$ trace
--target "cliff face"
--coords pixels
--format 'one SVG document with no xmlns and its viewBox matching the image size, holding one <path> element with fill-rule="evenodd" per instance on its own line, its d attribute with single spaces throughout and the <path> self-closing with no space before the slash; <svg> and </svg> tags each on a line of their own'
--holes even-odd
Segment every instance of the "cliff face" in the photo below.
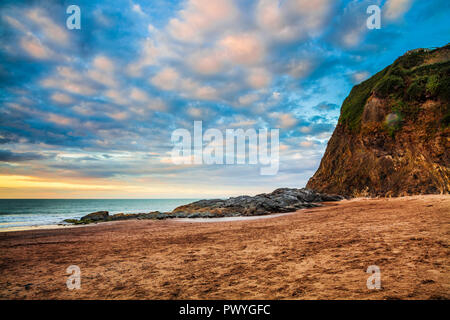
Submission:
<svg viewBox="0 0 450 320">
<path fill-rule="evenodd" d="M 369 79 L 354 87 L 343 103 L 338 124 L 330 140 L 318 170 L 308 182 L 307 187 L 319 192 L 352 196 L 397 196 L 415 194 L 449 193 L 450 187 L 450 52 L 450 45 L 432 51 L 421 49 L 411 51 L 399 58 L 392 64 Z"/>
</svg>

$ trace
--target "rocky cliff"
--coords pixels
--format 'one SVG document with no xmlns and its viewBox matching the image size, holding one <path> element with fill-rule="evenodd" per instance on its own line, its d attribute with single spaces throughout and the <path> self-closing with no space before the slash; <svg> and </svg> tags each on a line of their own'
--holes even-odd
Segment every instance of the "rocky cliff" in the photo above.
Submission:
<svg viewBox="0 0 450 320">
<path fill-rule="evenodd" d="M 320 192 L 338 194 L 349 196 L 397 196 L 415 194 L 449 193 L 450 187 L 450 147 L 450 45 L 433 50 L 419 49 L 407 52 L 392 64 L 369 79 L 354 87 L 343 103 L 339 120 L 317 171 L 309 181 L 306 187 Z"/>
</svg>

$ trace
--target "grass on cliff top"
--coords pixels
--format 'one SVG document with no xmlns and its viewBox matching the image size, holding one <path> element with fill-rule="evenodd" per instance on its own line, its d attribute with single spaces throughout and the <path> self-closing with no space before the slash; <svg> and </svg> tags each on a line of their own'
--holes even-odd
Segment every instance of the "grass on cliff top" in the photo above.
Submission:
<svg viewBox="0 0 450 320">
<path fill-rule="evenodd" d="M 361 118 L 366 102 L 372 93 L 374 86 L 383 78 L 387 71 L 389 67 L 388 67 L 383 70 L 379 72 L 369 79 L 355 86 L 351 91 L 348 97 L 344 101 L 341 111 L 341 115 L 338 122 L 345 125 L 352 130 L 356 130 L 359 129 Z"/>
<path fill-rule="evenodd" d="M 395 101 L 395 105 L 399 105 L 396 111 L 401 112 L 402 116 L 414 119 L 421 110 L 415 105 L 427 99 L 439 99 L 445 101 L 450 101 L 450 61 L 440 62 L 429 64 L 424 64 L 429 57 L 436 53 L 440 53 L 444 50 L 450 49 L 449 45 L 444 47 L 430 51 L 420 49 L 410 52 L 399 58 L 391 65 L 376 74 L 369 79 L 354 87 L 342 105 L 339 123 L 344 125 L 352 131 L 359 132 L 364 107 L 369 97 L 373 94 L 380 98 L 387 99 Z M 446 128 L 449 124 L 449 108 L 447 104 L 447 108 L 442 115 L 442 127 Z"/>
</svg>

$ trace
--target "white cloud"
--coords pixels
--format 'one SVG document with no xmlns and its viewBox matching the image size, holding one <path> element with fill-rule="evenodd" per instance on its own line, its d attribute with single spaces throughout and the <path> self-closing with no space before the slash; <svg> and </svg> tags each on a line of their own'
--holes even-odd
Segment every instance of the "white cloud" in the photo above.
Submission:
<svg viewBox="0 0 450 320">
<path fill-rule="evenodd" d="M 297 79 L 308 75 L 312 68 L 310 61 L 294 59 L 286 70 L 285 66 L 274 70 L 268 69 L 266 65 L 274 65 L 272 60 L 278 53 L 277 41 L 297 41 L 320 34 L 333 5 L 332 0 L 295 0 L 273 1 L 261 0 L 257 2 L 256 11 L 241 10 L 247 6 L 236 0 L 186 0 L 181 10 L 177 11 L 164 28 L 158 29 L 153 25 L 148 25 L 148 32 L 152 36 L 144 40 L 138 58 L 127 66 L 127 74 L 133 77 L 149 77 L 149 73 L 157 70 L 150 78 L 150 83 L 161 90 L 170 91 L 183 97 L 206 100 L 220 99 L 233 105 L 244 87 L 259 90 L 269 88 L 277 74 L 288 74 Z M 245 96 L 242 101 L 247 104 Z M 266 109 L 260 105 L 261 110 Z"/>
<path fill-rule="evenodd" d="M 52 94 L 51 99 L 55 102 L 62 104 L 68 104 L 73 103 L 73 99 L 68 95 L 63 93 L 58 93 L 58 92 Z"/>
<path fill-rule="evenodd" d="M 383 8 L 384 15 L 386 19 L 391 20 L 395 20 L 403 16 L 410 8 L 412 4 L 413 0 L 387 0 Z"/>
<path fill-rule="evenodd" d="M 225 58 L 222 51 L 208 49 L 210 50 L 200 50 L 193 53 L 189 58 L 188 56 L 187 62 L 191 69 L 196 72 L 200 74 L 209 75 L 218 73 L 223 71 L 225 64 Z"/>
<path fill-rule="evenodd" d="M 141 6 L 138 4 L 132 3 L 132 10 L 140 15 L 144 16 L 146 15 L 142 10 Z"/>
<path fill-rule="evenodd" d="M 94 67 L 105 72 L 112 72 L 115 70 L 115 66 L 112 60 L 105 56 L 101 55 L 94 57 L 93 63 L 92 63 Z"/>
<path fill-rule="evenodd" d="M 261 89 L 266 87 L 270 85 L 271 80 L 271 76 L 268 71 L 262 68 L 253 68 L 255 69 L 250 69 L 247 78 L 247 82 L 252 88 L 257 89 Z"/>
<path fill-rule="evenodd" d="M 179 12 L 178 17 L 171 19 L 168 26 L 168 31 L 176 40 L 187 42 L 199 42 L 203 41 L 205 35 L 234 20 L 238 13 L 233 1 L 227 0 L 191 0 L 186 3 L 185 8 Z"/>
<path fill-rule="evenodd" d="M 57 44 L 65 46 L 69 44 L 69 36 L 65 29 L 51 20 L 46 14 L 45 11 L 39 8 L 35 8 L 27 11 L 26 14 L 27 18 L 34 22 L 41 29 L 45 36 L 46 40 L 57 43 Z"/>
<path fill-rule="evenodd" d="M 308 60 L 293 60 L 287 66 L 288 70 L 288 74 L 297 79 L 306 77 L 311 71 L 312 69 L 312 63 Z"/>
<path fill-rule="evenodd" d="M 150 99 L 147 93 L 144 91 L 140 89 L 136 88 L 132 88 L 131 90 L 130 97 L 134 100 L 143 103 L 147 103 L 151 100 Z"/>
<path fill-rule="evenodd" d="M 305 141 L 300 142 L 300 146 L 305 148 L 309 148 L 314 146 L 314 142 L 309 140 L 305 140 Z"/>
<path fill-rule="evenodd" d="M 307 134 L 305 133 L 310 133 L 312 131 L 312 127 L 310 126 L 302 126 L 301 128 L 300 126 L 300 130 L 299 128 L 300 132 Z"/>
<path fill-rule="evenodd" d="M 87 71 L 87 76 L 93 80 L 105 86 L 110 88 L 114 88 L 118 86 L 118 83 L 115 78 L 114 73 L 115 69 L 115 65 L 113 61 L 107 57 L 102 55 L 97 55 L 94 59 L 92 63 L 93 68 Z"/>
<path fill-rule="evenodd" d="M 357 84 L 369 78 L 370 74 L 369 72 L 365 71 L 359 71 L 361 72 L 357 72 L 352 75 L 352 79 L 353 83 Z"/>
<path fill-rule="evenodd" d="M 53 77 L 48 77 L 42 80 L 41 83 L 42 87 L 58 89 L 62 91 L 66 91 L 71 93 L 83 95 L 87 95 L 89 96 L 95 94 L 97 91 L 87 84 L 80 83 L 73 81 L 70 79 L 66 79 L 56 76 L 51 76 Z"/>
<path fill-rule="evenodd" d="M 249 65 L 253 65 L 262 61 L 265 55 L 265 50 L 264 45 L 260 36 L 256 34 L 249 33 L 240 34 L 228 35 L 221 39 L 219 43 L 220 47 L 225 51 L 225 53 L 232 62 L 239 64 Z"/>
<path fill-rule="evenodd" d="M 20 42 L 22 48 L 30 55 L 35 58 L 40 59 L 50 59 L 53 54 L 51 50 L 44 45 L 43 45 L 39 39 L 35 37 L 30 35 L 31 36 L 23 37 Z"/>
<path fill-rule="evenodd" d="M 203 113 L 201 108 L 193 107 L 191 107 L 187 109 L 187 112 L 191 117 L 199 119 L 202 117 Z"/>
<path fill-rule="evenodd" d="M 179 78 L 179 74 L 178 73 L 175 69 L 167 67 L 158 72 L 155 76 L 151 78 L 150 82 L 157 87 L 164 90 L 172 90 L 177 86 L 177 82 Z"/>
<path fill-rule="evenodd" d="M 48 113 L 50 114 L 47 114 L 47 119 L 48 121 L 58 125 L 65 126 L 67 126 L 72 125 L 76 123 L 76 119 L 74 119 L 66 117 L 52 113 Z"/>
<path fill-rule="evenodd" d="M 298 120 L 290 113 L 283 113 L 275 112 L 270 114 L 271 117 L 277 119 L 278 121 L 277 126 L 283 129 L 287 129 L 292 127 L 297 124 Z"/>
<path fill-rule="evenodd" d="M 17 30 L 22 31 L 20 32 L 25 32 L 29 31 L 27 29 L 21 22 L 14 18 L 7 15 L 4 15 L 3 18 L 5 21 Z"/>
<path fill-rule="evenodd" d="M 259 95 L 256 93 L 250 93 L 239 97 L 238 102 L 240 103 L 238 104 L 245 106 L 250 105 L 254 103 L 259 100 Z"/>
<path fill-rule="evenodd" d="M 149 38 L 146 38 L 141 47 L 141 52 L 138 54 L 139 58 L 134 62 L 130 63 L 127 67 L 127 72 L 130 76 L 137 77 L 142 76 L 142 70 L 146 67 L 155 64 L 160 54 L 161 50 L 156 47 L 153 40 Z"/>
<path fill-rule="evenodd" d="M 128 105 L 129 103 L 129 101 L 126 95 L 122 92 L 120 92 L 114 89 L 111 89 L 104 92 L 104 95 L 110 99 L 110 100 L 119 105 Z"/>
<path fill-rule="evenodd" d="M 181 96 L 203 100 L 213 100 L 218 98 L 218 94 L 217 89 L 213 87 L 208 85 L 204 85 L 192 79 L 187 77 L 182 77 L 174 68 L 167 67 L 158 72 L 155 76 L 150 79 L 150 83 L 159 88 L 168 91 L 177 91 Z"/>
<path fill-rule="evenodd" d="M 256 13 L 256 19 L 260 28 L 269 36 L 278 41 L 292 41 L 306 38 L 308 36 L 316 35 L 320 33 L 324 24 L 332 7 L 332 0 L 318 0 L 314 1 L 308 0 L 287 0 L 283 1 L 261 0 L 258 3 Z"/>
<path fill-rule="evenodd" d="M 129 116 L 130 115 L 126 112 L 124 111 L 121 111 L 117 112 L 107 113 L 107 117 L 108 116 L 113 119 L 119 121 L 127 119 Z"/>
</svg>

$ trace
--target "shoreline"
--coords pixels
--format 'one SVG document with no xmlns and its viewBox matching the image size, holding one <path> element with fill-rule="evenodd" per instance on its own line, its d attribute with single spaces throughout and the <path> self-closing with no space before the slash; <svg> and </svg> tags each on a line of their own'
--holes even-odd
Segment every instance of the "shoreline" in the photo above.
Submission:
<svg viewBox="0 0 450 320">
<path fill-rule="evenodd" d="M 202 218 L 173 218 L 169 220 L 179 223 L 219 223 L 223 222 L 246 221 L 268 219 L 295 214 L 312 208 L 304 208 L 293 212 L 277 213 L 273 213 L 264 215 L 248 216 L 224 217 Z M 37 225 L 10 227 L 0 228 L 0 233 L 40 230 L 47 230 L 77 228 L 102 224 L 106 224 L 129 221 L 144 221 L 137 219 L 131 219 L 129 220 L 103 221 L 86 224 L 79 224 L 79 225 L 67 223 L 61 223 Z M 325 202 L 321 203 L 321 207 L 326 206 L 331 206 L 340 203 L 362 201 L 378 200 L 383 199 L 387 201 L 391 201 L 397 199 L 403 199 L 407 200 L 416 199 L 424 199 L 427 197 L 439 196 L 446 197 L 450 197 L 450 195 L 437 195 L 432 194 L 428 195 L 410 195 L 406 196 L 389 198 L 377 197 L 372 198 L 364 197 L 360 197 L 348 199 L 344 199 L 340 201 L 332 202 Z"/>
<path fill-rule="evenodd" d="M 54 224 L 45 224 L 47 225 L 42 225 L 22 226 L 12 227 L 0 228 L 0 233 L 15 232 L 22 231 L 43 230 L 65 229 L 70 228 L 76 228 L 84 226 L 86 225 L 84 225 Z"/>
<path fill-rule="evenodd" d="M 257 220 L 274 218 L 297 213 L 311 208 L 304 208 L 293 212 L 277 213 L 273 213 L 264 215 L 248 216 L 224 217 L 202 218 L 175 218 L 169 219 L 178 223 L 203 223 L 245 221 Z M 79 225 L 61 222 L 61 223 L 48 224 L 11 227 L 0 228 L 0 233 L 39 230 L 68 229 L 66 228 L 93 226 L 100 224 L 114 223 L 119 222 L 140 220 L 138 219 L 132 219 L 128 220 L 102 221 L 86 224 L 79 224 Z M 388 201 L 391 201 L 395 199 L 424 199 L 425 197 L 436 196 L 450 196 L 450 195 L 435 195 L 431 194 L 429 195 L 413 195 L 389 198 L 375 197 L 374 198 L 360 197 L 348 199 L 344 199 L 340 201 L 332 202 L 325 202 L 321 203 L 321 206 L 328 206 L 333 205 L 336 203 L 340 203 L 354 201 L 366 201 L 384 199 Z"/>
<path fill-rule="evenodd" d="M 246 221 L 267 219 L 280 217 L 294 214 L 299 213 L 307 209 L 300 209 L 294 212 L 267 214 L 268 215 L 249 216 L 227 217 L 213 218 L 173 218 L 169 220 L 179 223 L 211 223 L 216 222 L 220 223 L 223 222 Z M 145 220 L 133 219 L 125 220 L 109 221 L 85 224 L 78 225 L 70 224 L 57 224 L 39 225 L 16 227 L 12 227 L 0 228 L 0 233 L 7 232 L 27 231 L 38 230 L 50 230 L 59 229 L 76 228 L 117 223 L 129 221 L 143 221 Z"/>
</svg>

